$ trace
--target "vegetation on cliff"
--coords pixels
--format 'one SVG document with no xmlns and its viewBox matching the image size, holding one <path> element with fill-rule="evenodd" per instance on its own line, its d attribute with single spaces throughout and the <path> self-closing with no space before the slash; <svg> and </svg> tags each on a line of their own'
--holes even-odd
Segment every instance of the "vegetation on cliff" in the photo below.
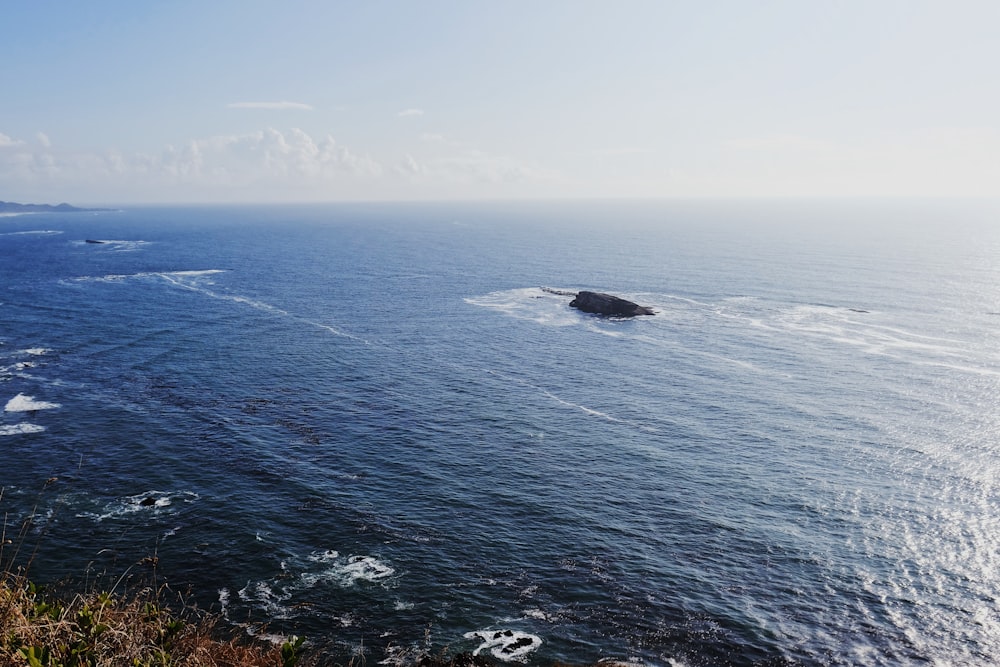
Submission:
<svg viewBox="0 0 1000 667">
<path fill-rule="evenodd" d="M 220 622 L 221 618 L 181 604 L 166 605 L 173 592 L 165 586 L 155 589 L 146 585 L 125 593 L 97 589 L 81 591 L 69 586 L 39 587 L 22 574 L 11 572 L 9 567 L 0 572 L 0 665 L 35 667 L 118 667 L 124 665 L 139 667 L 253 667 L 260 666 L 303 667 L 316 661 L 302 660 L 303 639 L 293 637 L 280 646 L 236 636 Z"/>
</svg>

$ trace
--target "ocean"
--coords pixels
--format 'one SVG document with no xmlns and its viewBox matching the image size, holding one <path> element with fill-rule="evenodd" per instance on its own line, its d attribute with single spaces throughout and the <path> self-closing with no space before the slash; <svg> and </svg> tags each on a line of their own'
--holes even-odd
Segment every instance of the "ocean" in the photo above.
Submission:
<svg viewBox="0 0 1000 667">
<path fill-rule="evenodd" d="M 530 665 L 611 660 L 640 665 L 986 665 L 1000 661 L 1000 209 L 995 202 L 924 200 L 647 201 L 161 207 L 0 217 L 0 510 L 9 538 L 33 516 L 18 553 L 36 580 L 155 577 L 201 608 L 220 612 L 236 630 L 270 638 L 298 634 L 335 661 L 362 654 L 369 664 L 404 662 L 423 651 L 475 652 Z M 578 289 L 613 293 L 656 310 L 652 317 L 601 318 L 568 307 Z"/>
</svg>

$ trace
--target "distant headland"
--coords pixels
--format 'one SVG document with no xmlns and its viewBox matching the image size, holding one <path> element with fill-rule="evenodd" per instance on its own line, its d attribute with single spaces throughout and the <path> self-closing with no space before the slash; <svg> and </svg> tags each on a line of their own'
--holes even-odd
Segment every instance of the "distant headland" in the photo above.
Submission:
<svg viewBox="0 0 1000 667">
<path fill-rule="evenodd" d="M 89 212 L 106 211 L 110 209 L 82 208 L 73 206 L 67 203 L 61 203 L 57 205 L 41 204 L 25 204 L 10 202 L 0 201 L 0 214 L 7 213 L 38 213 L 55 212 L 59 213 L 78 212 Z"/>
</svg>

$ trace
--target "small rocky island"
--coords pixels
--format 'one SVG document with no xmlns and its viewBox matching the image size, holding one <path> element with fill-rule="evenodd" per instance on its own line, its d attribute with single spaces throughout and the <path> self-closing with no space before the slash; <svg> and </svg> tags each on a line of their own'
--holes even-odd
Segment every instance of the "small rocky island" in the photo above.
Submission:
<svg viewBox="0 0 1000 667">
<path fill-rule="evenodd" d="M 655 315 L 653 309 L 632 302 L 609 294 L 587 291 L 579 291 L 569 305 L 584 312 L 614 317 L 630 317 L 642 315 Z"/>
</svg>

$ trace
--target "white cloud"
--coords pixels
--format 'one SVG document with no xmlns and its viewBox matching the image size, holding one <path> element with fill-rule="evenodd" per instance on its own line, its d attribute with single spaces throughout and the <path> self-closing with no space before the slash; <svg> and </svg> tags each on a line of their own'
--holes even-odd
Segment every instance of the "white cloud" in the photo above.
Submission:
<svg viewBox="0 0 1000 667">
<path fill-rule="evenodd" d="M 424 110 L 417 108 L 408 108 L 398 112 L 397 115 L 399 117 L 404 117 L 419 116 L 424 115 Z"/>
<path fill-rule="evenodd" d="M 18 146 L 23 144 L 23 141 L 16 140 L 0 132 L 0 148 L 7 147 Z"/>
<path fill-rule="evenodd" d="M 0 151 L 0 180 L 13 190 L 44 199 L 47 192 L 59 193 L 60 201 L 74 196 L 81 201 L 234 201 L 336 199 L 350 196 L 357 185 L 376 181 L 382 176 L 383 168 L 376 160 L 339 144 L 329 135 L 316 138 L 297 128 L 284 131 L 269 128 L 246 134 L 213 136 L 167 146 L 159 154 L 125 153 L 119 151 L 73 152 L 11 140 L 3 134 L 6 150 Z"/>
<path fill-rule="evenodd" d="M 276 102 L 237 102 L 228 104 L 227 108 L 246 109 L 286 110 L 315 110 L 312 105 L 302 103 L 286 101 L 280 101 Z"/>
<path fill-rule="evenodd" d="M 421 164 L 410 154 L 406 154 L 401 162 L 395 167 L 395 171 L 400 174 L 407 175 L 415 175 L 424 173 L 426 171 L 425 167 Z"/>
<path fill-rule="evenodd" d="M 312 135 L 299 128 L 283 129 L 267 128 L 247 133 L 209 136 L 172 144 L 155 153 L 132 153 L 120 151 L 73 151 L 39 141 L 28 143 L 3 136 L 3 148 L 0 152 L 0 181 L 20 197 L 108 203 L 149 202 L 306 201 L 347 199 L 442 198 L 541 194 L 545 186 L 559 181 L 553 172 L 509 155 L 496 155 L 462 146 L 442 137 L 428 138 L 430 143 L 421 143 L 427 154 L 399 152 L 388 168 L 368 154 L 340 144 L 330 135 Z"/>
<path fill-rule="evenodd" d="M 163 172 L 178 180 L 221 185 L 249 185 L 262 182 L 272 187 L 279 184 L 300 186 L 320 183 L 343 175 L 378 176 L 382 170 L 381 166 L 369 157 L 357 154 L 340 145 L 329 135 L 316 140 L 301 129 L 296 128 L 283 132 L 270 127 L 250 134 L 217 136 L 192 141 L 179 148 L 169 147 L 160 160 Z"/>
<path fill-rule="evenodd" d="M 47 148 L 51 146 L 51 141 L 49 137 L 43 132 L 39 131 L 36 135 L 39 142 L 42 146 Z"/>
</svg>

